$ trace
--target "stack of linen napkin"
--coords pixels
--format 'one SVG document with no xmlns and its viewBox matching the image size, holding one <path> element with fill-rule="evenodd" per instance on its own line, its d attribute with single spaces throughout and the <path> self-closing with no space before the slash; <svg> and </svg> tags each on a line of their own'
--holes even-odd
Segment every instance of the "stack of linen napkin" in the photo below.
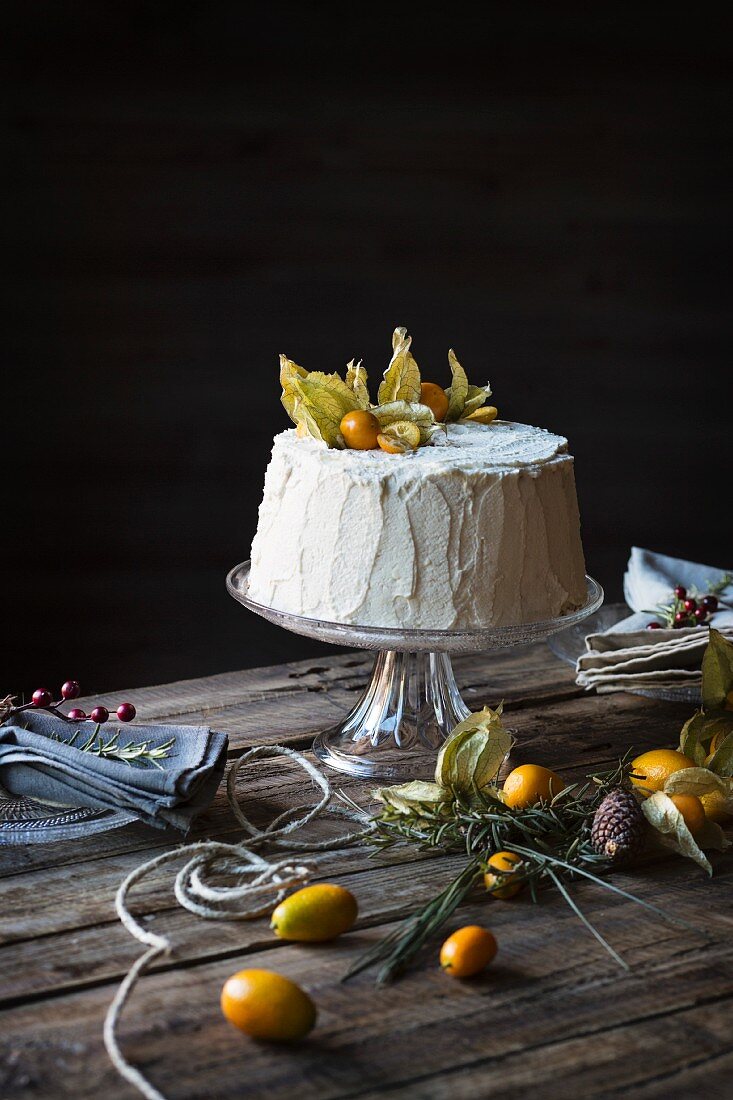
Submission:
<svg viewBox="0 0 733 1100">
<path fill-rule="evenodd" d="M 168 826 L 187 832 L 193 819 L 211 803 L 224 771 L 228 736 L 204 727 L 145 725 L 137 723 L 120 734 L 120 744 L 146 741 L 151 748 L 163 746 L 172 739 L 173 743 L 153 764 L 127 763 L 123 760 L 103 757 L 67 744 L 80 728 L 76 744 L 83 743 L 94 728 L 91 722 L 73 723 L 41 711 L 28 710 L 10 717 L 0 727 L 0 785 L 12 794 L 55 804 L 119 810 L 135 816 L 148 824 L 162 829 Z M 103 738 L 107 740 L 109 727 L 104 726 Z"/>
<path fill-rule="evenodd" d="M 595 688 L 599 693 L 622 691 L 666 690 L 678 688 L 699 689 L 701 684 L 701 661 L 709 636 L 708 625 L 712 625 L 727 637 L 733 639 L 733 582 L 718 593 L 719 607 L 704 626 L 649 630 L 648 625 L 654 618 L 655 605 L 672 603 L 674 587 L 680 583 L 690 592 L 707 593 L 711 586 L 719 586 L 729 571 L 673 558 L 633 547 L 624 579 L 624 596 L 633 613 L 604 633 L 586 637 L 586 651 L 576 662 L 576 682 L 587 689 Z"/>
</svg>

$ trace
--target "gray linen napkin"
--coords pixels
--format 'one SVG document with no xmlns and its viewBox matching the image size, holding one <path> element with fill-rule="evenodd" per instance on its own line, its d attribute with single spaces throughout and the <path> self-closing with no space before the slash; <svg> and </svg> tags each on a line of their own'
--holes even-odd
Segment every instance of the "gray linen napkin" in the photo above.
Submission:
<svg viewBox="0 0 733 1100">
<path fill-rule="evenodd" d="M 81 739 L 85 739 L 94 728 L 90 722 L 72 724 L 43 711 L 25 711 L 0 726 L 0 784 L 13 794 L 60 804 L 122 810 L 138 817 L 148 824 L 160 828 L 170 825 L 186 833 L 195 816 L 211 803 L 224 771 L 228 737 L 205 727 L 148 725 L 138 724 L 120 731 L 121 742 L 149 740 L 155 747 L 175 738 L 168 757 L 158 761 L 160 767 L 137 765 L 100 757 L 52 739 L 56 735 L 67 741 L 81 728 Z M 102 727 L 105 740 L 115 727 L 111 723 Z"/>
<path fill-rule="evenodd" d="M 705 593 L 710 585 L 722 579 L 727 570 L 673 558 L 640 548 L 633 547 L 624 579 L 624 596 L 633 613 L 604 633 L 586 637 L 586 653 L 581 655 L 576 664 L 576 682 L 590 691 L 593 687 L 600 693 L 645 689 L 699 688 L 701 684 L 701 664 L 709 633 L 705 627 L 647 630 L 647 624 L 655 617 L 650 613 L 657 603 L 670 603 L 676 583 Z M 728 585 L 719 596 L 719 609 L 708 622 L 728 637 L 733 638 L 733 609 L 725 604 L 733 603 L 733 585 Z"/>
</svg>

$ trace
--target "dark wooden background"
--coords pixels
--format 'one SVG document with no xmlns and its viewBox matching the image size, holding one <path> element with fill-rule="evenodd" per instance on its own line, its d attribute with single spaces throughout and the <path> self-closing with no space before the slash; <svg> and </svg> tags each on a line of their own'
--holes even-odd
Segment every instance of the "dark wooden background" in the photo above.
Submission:
<svg viewBox="0 0 733 1100">
<path fill-rule="evenodd" d="M 338 369 L 359 355 L 375 377 L 386 364 L 392 327 L 408 325 L 424 375 L 445 382 L 450 344 L 476 379 L 491 378 L 501 414 L 566 433 L 575 456 L 588 566 L 615 598 L 632 542 L 730 567 L 730 516 L 713 475 L 730 435 L 730 29 L 704 13 L 660 6 L 486 6 L 468 17 L 456 6 L 410 15 L 398 6 L 372 6 L 326 21 L 313 6 L 218 3 L 65 3 L 9 4 L 5 10 L 4 256 L 11 258 L 3 290 L 8 316 L 3 407 L 3 693 L 78 677 L 88 692 L 191 676 L 319 653 L 319 648 L 250 617 L 224 593 L 225 571 L 248 554 L 272 434 L 286 425 L 278 404 L 277 355 L 282 350 L 310 368 Z"/>
</svg>

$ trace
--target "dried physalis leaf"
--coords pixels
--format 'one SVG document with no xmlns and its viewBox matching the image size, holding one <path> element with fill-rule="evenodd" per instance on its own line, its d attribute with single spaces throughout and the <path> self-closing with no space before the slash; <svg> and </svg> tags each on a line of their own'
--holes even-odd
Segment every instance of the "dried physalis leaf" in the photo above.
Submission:
<svg viewBox="0 0 733 1100">
<path fill-rule="evenodd" d="M 467 417 L 485 404 L 492 392 L 490 384 L 488 381 L 485 387 L 469 385 L 468 392 L 464 406 L 463 412 L 463 416 Z"/>
<path fill-rule="evenodd" d="M 423 781 L 413 781 L 408 783 L 377 789 L 372 792 L 373 797 L 384 804 L 388 808 L 400 814 L 411 814 L 423 807 L 433 810 L 439 805 L 450 798 L 449 792 L 434 783 Z"/>
<path fill-rule="evenodd" d="M 382 429 L 398 421 L 409 421 L 417 425 L 420 430 L 421 443 L 426 443 L 436 429 L 436 425 L 433 413 L 429 407 L 418 402 L 393 401 L 386 404 L 376 406 L 371 410 L 378 420 Z"/>
<path fill-rule="evenodd" d="M 327 374 L 320 372 L 309 372 L 306 377 L 294 377 L 291 382 L 297 398 L 295 413 L 297 420 L 304 422 L 310 435 L 325 442 L 329 447 L 343 448 L 345 444 L 340 431 L 340 422 L 346 413 L 356 410 L 359 406 L 354 394 L 337 374 Z"/>
<path fill-rule="evenodd" d="M 435 779 L 437 784 L 460 794 L 469 796 L 489 786 L 495 778 L 511 746 L 511 738 L 501 721 L 502 708 L 500 704 L 495 711 L 486 706 L 482 711 L 470 715 L 455 728 L 440 751 L 436 765 Z"/>
<path fill-rule="evenodd" d="M 733 642 L 727 641 L 719 631 L 711 627 L 709 633 L 709 641 L 704 654 L 702 664 L 702 694 L 703 710 L 708 711 L 726 708 L 727 693 L 733 689 Z"/>
<path fill-rule="evenodd" d="M 689 757 L 697 764 L 702 766 L 710 750 L 706 747 L 712 738 L 712 734 L 707 735 L 706 730 L 707 720 L 704 712 L 699 710 L 683 725 L 680 736 L 680 751 Z"/>
<path fill-rule="evenodd" d="M 392 340 L 393 348 L 393 356 L 386 370 L 378 392 L 378 404 L 382 405 L 396 401 L 411 402 L 419 402 L 421 380 L 418 366 L 410 351 L 411 339 L 403 327 L 395 329 Z"/>
<path fill-rule="evenodd" d="M 465 404 L 469 389 L 468 379 L 465 371 L 457 359 L 454 352 L 451 348 L 447 354 L 452 375 L 452 384 L 446 391 L 449 401 L 449 406 L 445 418 L 446 422 L 454 422 L 460 419 L 463 414 Z"/>
<path fill-rule="evenodd" d="M 728 798 L 729 792 L 729 784 L 721 777 L 704 767 L 686 767 L 671 774 L 665 782 L 663 790 L 667 795 L 678 794 L 687 794 L 699 797 L 716 792 Z"/>
<path fill-rule="evenodd" d="M 704 841 L 700 833 L 695 839 L 688 827 L 682 814 L 668 794 L 658 790 L 643 802 L 641 808 L 646 818 L 659 834 L 662 843 L 685 857 L 692 859 L 711 875 L 713 869 L 697 841 L 706 843 L 706 846 L 717 847 L 721 843 L 722 831 L 716 829 L 714 840 Z M 707 829 L 711 822 L 706 822 L 704 828 Z M 708 830 L 712 838 L 713 831 Z"/>
<path fill-rule="evenodd" d="M 487 425 L 493 422 L 498 414 L 498 409 L 494 406 L 485 406 L 477 409 L 468 415 L 464 415 L 461 419 L 462 421 L 482 424 Z"/>
<path fill-rule="evenodd" d="M 293 384 L 294 378 L 307 378 L 308 372 L 284 355 L 280 355 L 280 381 L 282 388 L 281 401 L 289 417 L 297 424 L 298 422 L 295 412 L 297 397 Z"/>
<path fill-rule="evenodd" d="M 716 740 L 712 758 L 708 765 L 711 770 L 720 776 L 730 778 L 733 774 L 733 726 L 723 720 L 718 723 L 721 729 L 721 735 L 719 744 Z"/>
<path fill-rule="evenodd" d="M 416 450 L 421 445 L 421 434 L 420 429 L 416 423 L 406 420 L 399 420 L 391 423 L 383 428 L 377 438 L 378 443 L 381 449 L 389 453 L 398 454 Z"/>
<path fill-rule="evenodd" d="M 359 404 L 359 408 L 363 410 L 368 410 L 371 404 L 367 384 L 367 373 L 365 369 L 362 365 L 362 361 L 356 362 L 352 359 L 347 365 L 346 380 L 346 385 L 353 393 Z"/>
<path fill-rule="evenodd" d="M 683 726 L 680 737 L 680 749 L 698 765 L 706 767 L 722 776 L 733 776 L 733 713 L 698 710 Z"/>
</svg>

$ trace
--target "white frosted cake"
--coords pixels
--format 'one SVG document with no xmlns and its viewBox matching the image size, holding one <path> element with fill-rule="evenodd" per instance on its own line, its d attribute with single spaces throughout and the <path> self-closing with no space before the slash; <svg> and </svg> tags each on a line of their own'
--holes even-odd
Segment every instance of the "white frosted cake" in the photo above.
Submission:
<svg viewBox="0 0 733 1100">
<path fill-rule="evenodd" d="M 335 448 L 318 439 L 289 430 L 276 435 L 251 555 L 250 597 L 257 602 L 295 614 L 335 622 L 386 627 L 455 630 L 526 623 L 564 614 L 584 604 L 586 591 L 573 463 L 565 439 L 537 427 L 496 420 L 489 428 L 466 421 L 448 424 L 447 436 L 437 432 L 429 445 L 401 454 Z"/>
</svg>

